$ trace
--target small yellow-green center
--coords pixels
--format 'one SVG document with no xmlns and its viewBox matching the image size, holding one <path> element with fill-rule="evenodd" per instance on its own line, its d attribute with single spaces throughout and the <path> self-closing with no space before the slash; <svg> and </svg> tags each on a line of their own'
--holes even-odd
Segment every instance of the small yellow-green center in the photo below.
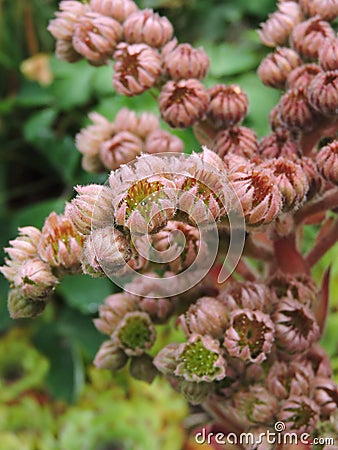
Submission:
<svg viewBox="0 0 338 450">
<path fill-rule="evenodd" d="M 187 345 L 184 350 L 180 357 L 180 362 L 183 363 L 183 371 L 191 375 L 195 375 L 201 378 L 205 376 L 213 376 L 216 371 L 215 364 L 218 358 L 218 354 L 205 348 L 201 340 L 197 341 Z"/>
<path fill-rule="evenodd" d="M 152 335 L 149 325 L 146 320 L 142 317 L 130 317 L 120 331 L 118 336 L 122 344 L 126 347 L 132 349 L 142 348 L 146 348 L 147 344 L 151 343 L 151 339 Z"/>
</svg>

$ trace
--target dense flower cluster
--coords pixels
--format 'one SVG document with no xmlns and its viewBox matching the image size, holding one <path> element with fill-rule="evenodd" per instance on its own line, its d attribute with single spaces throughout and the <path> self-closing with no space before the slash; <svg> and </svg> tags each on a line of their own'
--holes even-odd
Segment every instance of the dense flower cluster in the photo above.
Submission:
<svg viewBox="0 0 338 450">
<path fill-rule="evenodd" d="M 327 209 L 336 215 L 338 204 L 338 145 L 336 135 L 338 127 L 338 40 L 330 23 L 338 16 L 337 2 L 329 0 L 280 1 L 259 32 L 263 43 L 276 49 L 262 61 L 257 73 L 265 85 L 282 90 L 281 98 L 269 116 L 271 133 L 260 140 L 252 129 L 242 125 L 249 108 L 247 96 L 237 84 L 218 84 L 207 89 L 202 82 L 208 73 L 209 59 L 203 49 L 178 43 L 169 20 L 148 9 L 139 10 L 132 0 L 91 0 L 86 3 L 64 0 L 48 28 L 57 40 L 56 54 L 60 58 L 73 63 L 83 57 L 96 66 L 114 60 L 113 84 L 118 93 L 128 96 L 138 95 L 149 89 L 158 92 L 158 107 L 162 119 L 173 128 L 192 128 L 204 150 L 185 157 L 181 139 L 161 129 L 158 117 L 145 111 L 138 117 L 134 111 L 122 108 L 112 122 L 94 111 L 89 115 L 93 123 L 76 134 L 76 146 L 83 156 L 82 165 L 89 172 L 110 171 L 108 185 L 76 186 L 77 196 L 66 205 L 64 214 L 51 213 L 41 230 L 24 226 L 6 251 L 9 257 L 1 270 L 11 284 L 8 305 L 13 318 L 38 316 L 63 275 L 82 272 L 90 275 L 123 278 L 124 274 L 137 273 L 145 276 L 124 285 L 123 291 L 106 297 L 94 326 L 109 338 L 101 346 L 94 360 L 95 366 L 116 371 L 129 364 L 129 371 L 136 378 L 150 382 L 160 373 L 193 404 L 201 404 L 226 431 L 253 432 L 272 427 L 276 421 L 283 421 L 290 432 L 315 434 L 322 428 L 332 429 L 338 409 L 338 388 L 332 380 L 332 370 L 329 359 L 318 343 L 324 328 L 327 311 L 329 276 L 318 287 L 310 275 L 311 268 L 337 240 L 337 218 L 325 217 Z M 213 226 L 218 230 L 220 239 L 217 254 L 207 275 L 180 295 L 173 295 L 169 290 L 196 261 L 208 259 L 209 245 L 202 239 Z M 243 255 L 235 268 L 237 274 L 224 281 L 216 279 L 219 272 L 218 262 L 223 261 L 231 244 L 231 213 L 241 216 L 246 227 Z M 185 342 L 166 344 L 153 356 L 158 326 L 174 318 L 186 337 Z M 307 256 L 301 253 L 299 242 L 304 222 L 322 224 L 317 241 Z M 169 280 L 169 289 L 158 296 L 158 287 L 162 280 Z M 250 258 L 258 259 L 257 269 L 250 264 Z"/>
</svg>

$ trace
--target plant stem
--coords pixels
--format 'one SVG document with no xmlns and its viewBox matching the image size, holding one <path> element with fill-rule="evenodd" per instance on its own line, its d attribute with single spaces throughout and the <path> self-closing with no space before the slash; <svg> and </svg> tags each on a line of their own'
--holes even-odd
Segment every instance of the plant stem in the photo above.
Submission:
<svg viewBox="0 0 338 450">
<path fill-rule="evenodd" d="M 325 234 L 319 240 L 314 246 L 311 250 L 306 257 L 306 261 L 309 267 L 313 267 L 321 258 L 338 240 L 338 219 L 335 219 Z"/>
<path fill-rule="evenodd" d="M 307 217 L 311 216 L 320 212 L 330 210 L 338 207 L 338 188 L 334 187 L 328 191 L 320 198 L 315 200 L 308 203 L 296 213 L 294 217 L 295 219 L 295 224 L 299 225 L 304 222 Z"/>
</svg>

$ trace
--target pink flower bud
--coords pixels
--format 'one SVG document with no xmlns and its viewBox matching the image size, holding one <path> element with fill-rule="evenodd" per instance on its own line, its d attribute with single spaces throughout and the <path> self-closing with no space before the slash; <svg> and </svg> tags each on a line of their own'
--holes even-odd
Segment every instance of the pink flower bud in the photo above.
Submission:
<svg viewBox="0 0 338 450">
<path fill-rule="evenodd" d="M 335 184 L 338 184 L 338 141 L 334 139 L 334 141 L 327 145 L 321 148 L 319 152 L 316 157 L 316 163 L 320 171 L 325 179 Z"/>
<path fill-rule="evenodd" d="M 55 13 L 56 19 L 51 20 L 47 29 L 56 39 L 71 41 L 73 36 L 74 31 L 74 27 L 78 21 L 79 17 L 84 14 L 88 11 L 88 6 L 84 4 L 79 1 L 67 0 L 62 0 L 59 5 L 61 11 Z"/>
<path fill-rule="evenodd" d="M 289 75 L 287 79 L 287 87 L 290 89 L 296 88 L 297 89 L 302 88 L 305 90 L 308 88 L 313 78 L 318 74 L 322 72 L 321 67 L 316 64 L 305 64 L 292 71 Z"/>
<path fill-rule="evenodd" d="M 226 362 L 223 357 L 221 348 L 218 341 L 213 339 L 209 336 L 201 336 L 196 334 L 190 336 L 188 342 L 180 344 L 178 351 L 177 364 L 174 374 L 185 379 L 185 380 L 193 382 L 206 382 L 210 383 L 217 380 L 222 380 L 226 375 Z"/>
<path fill-rule="evenodd" d="M 305 174 L 300 165 L 290 159 L 284 157 L 280 157 L 277 159 L 273 159 L 261 165 L 262 167 L 270 169 L 274 174 L 277 186 L 281 193 L 283 200 L 283 210 L 289 210 L 298 207 L 305 199 L 309 187 L 306 175 Z"/>
<path fill-rule="evenodd" d="M 281 299 L 277 306 L 273 315 L 273 320 L 275 324 L 275 335 L 277 347 L 283 351 L 289 354 L 301 353 L 308 349 L 312 344 L 318 340 L 319 336 L 319 327 L 313 314 L 309 308 L 296 300 L 285 297 Z"/>
<path fill-rule="evenodd" d="M 89 117 L 93 123 L 80 131 L 76 136 L 76 147 L 82 154 L 91 156 L 98 155 L 100 148 L 101 144 L 105 141 L 110 139 L 114 134 L 115 130 L 114 125 L 103 116 L 96 112 L 90 112 Z"/>
<path fill-rule="evenodd" d="M 216 127 L 227 127 L 232 126 L 242 121 L 246 114 L 248 109 L 248 99 L 246 95 L 237 84 L 227 85 L 218 84 L 208 89 L 210 100 L 207 113 L 210 120 L 214 123 Z"/>
<path fill-rule="evenodd" d="M 272 302 L 277 304 L 284 298 L 289 298 L 297 301 L 311 308 L 316 304 L 317 298 L 317 285 L 311 277 L 304 274 L 293 275 L 285 274 L 281 272 L 277 272 L 268 282 L 272 293 Z"/>
<path fill-rule="evenodd" d="M 42 299 L 36 300 L 32 299 L 25 296 L 20 289 L 10 289 L 8 296 L 8 308 L 11 319 L 30 318 L 34 318 L 41 314 L 44 310 L 46 306 L 46 302 L 40 300 Z"/>
<path fill-rule="evenodd" d="M 315 395 L 314 395 L 316 403 L 320 406 L 321 411 L 321 415 L 328 416 L 335 411 L 337 411 L 338 405 L 338 386 L 334 381 L 329 378 L 318 377 L 314 379 L 315 391 Z"/>
<path fill-rule="evenodd" d="M 310 131 L 315 126 L 316 114 L 309 103 L 306 92 L 303 87 L 298 89 L 292 89 L 286 92 L 281 98 L 279 103 L 280 115 L 280 119 L 288 129 L 298 131 Z"/>
<path fill-rule="evenodd" d="M 119 202 L 116 207 L 115 215 L 116 223 L 130 229 L 133 233 L 140 234 L 155 233 L 165 226 L 168 220 L 172 218 L 176 209 L 176 187 L 174 183 L 163 177 L 154 176 L 147 179 L 143 179 L 137 182 L 130 187 Z"/>
<path fill-rule="evenodd" d="M 291 42 L 294 49 L 302 56 L 315 59 L 318 58 L 319 51 L 323 44 L 326 38 L 334 38 L 335 35 L 333 30 L 330 25 L 319 17 L 313 17 L 297 25 L 293 30 L 291 38 Z"/>
<path fill-rule="evenodd" d="M 122 23 L 126 20 L 129 15 L 138 10 L 137 5 L 131 0 L 90 0 L 90 6 L 91 10 L 102 15 L 111 17 L 116 20 Z"/>
<path fill-rule="evenodd" d="M 126 292 L 114 294 L 109 296 L 105 299 L 103 304 L 99 306 L 99 318 L 93 320 L 96 327 L 100 332 L 111 336 L 120 322 L 127 313 L 138 310 L 137 297 Z"/>
<path fill-rule="evenodd" d="M 269 170 L 253 170 L 247 172 L 243 171 L 234 172 L 229 174 L 229 178 L 238 196 L 242 206 L 246 222 L 251 225 L 259 225 L 272 222 L 281 211 L 282 205 L 282 198 L 274 176 Z"/>
<path fill-rule="evenodd" d="M 232 154 L 244 157 L 245 158 L 250 159 L 257 154 L 258 146 L 258 139 L 256 133 L 251 129 L 246 127 L 240 126 L 233 126 L 226 130 L 220 131 L 215 137 L 213 150 L 223 159 L 225 155 Z"/>
<path fill-rule="evenodd" d="M 79 17 L 79 18 L 74 27 L 73 43 L 74 49 L 88 60 L 96 65 L 101 65 L 106 63 L 113 55 L 115 48 L 121 37 L 122 29 L 120 24 L 115 20 L 109 17 L 93 12 L 89 12 Z"/>
<path fill-rule="evenodd" d="M 246 309 L 239 309 L 232 312 L 230 320 L 230 327 L 226 330 L 223 344 L 227 351 L 231 356 L 255 363 L 260 363 L 266 359 L 268 353 L 272 350 L 272 346 L 274 339 L 274 326 L 269 316 L 259 311 L 253 311 Z"/>
<path fill-rule="evenodd" d="M 118 325 L 112 336 L 112 341 L 117 345 L 129 356 L 139 356 L 152 347 L 156 337 L 156 332 L 154 327 L 148 314 L 138 311 L 137 311 L 127 313 Z"/>
<path fill-rule="evenodd" d="M 76 52 L 73 46 L 72 41 L 70 41 L 62 39 L 58 39 L 56 42 L 55 54 L 58 59 L 66 62 L 73 63 L 77 62 L 83 58 L 80 54 Z"/>
<path fill-rule="evenodd" d="M 238 309 L 246 309 L 257 310 L 268 313 L 270 309 L 270 300 L 271 294 L 269 289 L 264 284 L 249 282 L 242 283 L 237 281 L 228 283 L 224 291 L 221 292 L 217 298 L 226 306 L 229 312 Z"/>
<path fill-rule="evenodd" d="M 312 107 L 319 112 L 325 115 L 338 115 L 338 70 L 334 71 L 329 71 L 318 74 L 312 81 L 309 87 L 308 96 L 309 101 Z"/>
<path fill-rule="evenodd" d="M 266 385 L 269 391 L 279 399 L 285 399 L 292 395 L 309 395 L 311 391 L 314 375 L 313 371 L 310 365 L 303 362 L 291 361 L 290 363 L 275 361 L 269 370 L 266 379 Z"/>
<path fill-rule="evenodd" d="M 162 117 L 170 126 L 180 128 L 187 128 L 194 124 L 197 121 L 203 118 L 208 107 L 209 97 L 207 91 L 199 81 L 194 79 L 187 79 L 189 80 L 169 81 L 162 88 L 159 98 L 159 107 Z"/>
<path fill-rule="evenodd" d="M 338 6 L 336 0 L 299 0 L 299 3 L 305 15 L 312 17 L 315 16 L 320 16 L 324 20 L 333 21 L 337 18 L 338 14 Z"/>
<path fill-rule="evenodd" d="M 150 45 L 148 46 L 159 48 L 166 44 L 171 39 L 173 32 L 173 28 L 167 17 L 161 17 L 151 9 L 145 9 L 136 12 L 128 16 L 123 25 L 123 31 L 125 39 L 128 43 L 134 44 L 135 43 L 144 43 Z"/>
<path fill-rule="evenodd" d="M 292 139 L 291 133 L 287 129 L 283 129 L 279 128 L 273 133 L 263 138 L 262 139 L 259 145 L 259 154 L 265 159 L 283 157 L 292 159 L 301 155 L 301 151 L 300 147 L 297 142 Z"/>
<path fill-rule="evenodd" d="M 159 153 L 172 152 L 179 153 L 183 152 L 184 145 L 180 138 L 164 130 L 155 130 L 148 135 L 146 139 L 145 146 L 145 153 Z"/>
<path fill-rule="evenodd" d="M 295 432 L 299 434 L 313 431 L 319 418 L 319 408 L 313 400 L 306 396 L 302 396 L 292 395 L 281 404 L 279 412 L 277 416 L 278 420 L 283 422 L 286 426 L 285 430 L 288 432 Z"/>
<path fill-rule="evenodd" d="M 113 223 L 113 214 L 112 201 L 113 191 L 107 187 L 95 184 L 84 186 L 76 186 L 75 188 L 78 194 L 71 202 L 66 205 L 65 214 L 71 221 L 79 233 L 86 235 L 90 234 L 92 228 L 101 228 Z"/>
<path fill-rule="evenodd" d="M 324 179 L 321 174 L 317 165 L 311 158 L 303 156 L 298 162 L 302 168 L 307 178 L 308 183 L 309 187 L 307 194 L 307 200 L 311 199 L 318 194 L 321 194 L 324 188 L 325 183 Z"/>
<path fill-rule="evenodd" d="M 146 139 L 149 134 L 159 129 L 160 127 L 159 121 L 158 117 L 153 114 L 147 112 L 143 112 L 138 119 L 136 112 L 123 107 L 117 114 L 114 121 L 114 125 L 116 132 L 127 131 L 136 135 L 142 139 Z"/>
<path fill-rule="evenodd" d="M 288 76 L 292 70 L 301 65 L 302 62 L 298 54 L 292 49 L 284 47 L 278 47 L 274 52 L 265 57 L 258 68 L 258 75 L 264 84 L 271 87 L 283 89 Z"/>
<path fill-rule="evenodd" d="M 338 38 L 337 37 L 325 39 L 319 51 L 319 63 L 322 68 L 326 71 L 334 70 L 338 70 Z"/>
<path fill-rule="evenodd" d="M 226 305 L 215 298 L 209 297 L 203 297 L 198 300 L 196 304 L 191 305 L 188 310 L 177 319 L 187 337 L 192 334 L 207 335 L 215 339 L 220 339 L 224 334 L 228 321 L 228 313 Z"/>
<path fill-rule="evenodd" d="M 270 15 L 266 22 L 261 24 L 261 30 L 259 31 L 259 35 L 262 41 L 266 46 L 273 47 L 286 44 L 290 34 L 295 25 L 302 21 L 302 14 L 300 6 L 296 3 L 292 1 L 287 1 L 278 4 L 278 11 L 277 11 Z"/>
<path fill-rule="evenodd" d="M 117 48 L 114 54 L 114 72 L 113 83 L 116 90 L 119 94 L 130 96 L 137 95 L 154 86 L 158 80 L 162 73 L 160 54 L 154 49 L 145 44 L 139 44 L 129 45 L 125 43 L 120 43 Z"/>
<path fill-rule="evenodd" d="M 126 355 L 121 349 L 117 347 L 115 343 L 111 341 L 104 341 L 97 353 L 93 362 L 95 366 L 101 369 L 108 369 L 115 372 L 122 368 L 127 363 L 128 359 Z"/>
<path fill-rule="evenodd" d="M 100 157 L 103 164 L 106 168 L 110 170 L 114 170 L 118 168 L 123 164 L 125 164 L 135 159 L 142 152 L 143 146 L 141 139 L 137 136 L 127 131 L 121 131 L 116 134 L 112 138 L 101 143 L 100 150 Z"/>
<path fill-rule="evenodd" d="M 164 71 L 174 80 L 187 79 L 191 78 L 198 79 L 204 79 L 209 69 L 210 62 L 208 57 L 203 48 L 195 48 L 186 43 L 177 46 L 169 51 L 164 52 L 163 57 Z"/>
<path fill-rule="evenodd" d="M 119 231 L 110 226 L 103 228 L 99 228 L 95 230 L 88 236 L 86 240 L 82 257 L 82 270 L 90 275 L 95 276 L 95 273 L 99 273 L 106 272 L 114 274 L 125 267 L 131 256 L 131 252 L 129 244 L 124 235 Z"/>
<path fill-rule="evenodd" d="M 43 261 L 47 262 L 50 266 L 63 269 L 77 271 L 80 266 L 80 261 L 84 240 L 83 236 L 78 232 L 72 222 L 65 215 L 58 215 L 53 211 L 47 218 L 42 229 L 42 234 L 38 246 L 38 251 L 39 255 Z"/>
<path fill-rule="evenodd" d="M 145 382 L 149 384 L 153 382 L 155 378 L 159 373 L 154 365 L 152 357 L 145 353 L 139 356 L 133 356 L 130 363 L 129 369 L 130 375 L 134 378 Z"/>
<path fill-rule="evenodd" d="M 58 282 L 58 279 L 53 275 L 49 266 L 38 258 L 29 259 L 19 267 L 14 278 L 14 283 L 15 287 L 19 288 L 23 295 L 27 298 L 35 300 L 44 300 L 53 290 Z"/>
<path fill-rule="evenodd" d="M 180 345 L 177 343 L 170 343 L 161 349 L 161 350 L 155 357 L 153 362 L 155 366 L 162 374 L 172 376 L 176 368 L 177 364 L 177 357 L 178 359 Z"/>
</svg>

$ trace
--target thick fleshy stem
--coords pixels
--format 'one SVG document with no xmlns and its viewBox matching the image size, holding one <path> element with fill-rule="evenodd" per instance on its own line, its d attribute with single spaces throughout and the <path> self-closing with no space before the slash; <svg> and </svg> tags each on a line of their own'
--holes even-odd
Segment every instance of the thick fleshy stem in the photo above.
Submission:
<svg viewBox="0 0 338 450">
<path fill-rule="evenodd" d="M 322 257 L 338 240 L 338 219 L 330 218 L 323 226 L 318 237 L 317 241 L 313 247 L 310 251 L 306 256 L 306 261 L 309 267 L 313 267 Z"/>
<path fill-rule="evenodd" d="M 276 268 L 280 270 L 285 273 L 304 273 L 310 275 L 310 269 L 307 263 L 303 257 L 298 251 L 296 247 L 296 242 L 295 235 L 290 235 L 274 241 L 275 258 L 276 264 Z"/>
<path fill-rule="evenodd" d="M 312 201 L 305 204 L 305 206 L 299 209 L 294 216 L 296 225 L 299 225 L 307 219 L 308 217 L 324 211 L 331 210 L 338 207 L 338 188 L 336 187 L 329 190 L 320 198 Z"/>
<path fill-rule="evenodd" d="M 312 151 L 320 140 L 325 137 L 330 137 L 334 136 L 337 132 L 338 128 L 338 120 L 332 121 L 328 124 L 328 119 L 326 116 L 315 129 L 310 132 L 303 135 L 300 142 L 303 152 L 304 156 L 308 156 Z"/>
</svg>

